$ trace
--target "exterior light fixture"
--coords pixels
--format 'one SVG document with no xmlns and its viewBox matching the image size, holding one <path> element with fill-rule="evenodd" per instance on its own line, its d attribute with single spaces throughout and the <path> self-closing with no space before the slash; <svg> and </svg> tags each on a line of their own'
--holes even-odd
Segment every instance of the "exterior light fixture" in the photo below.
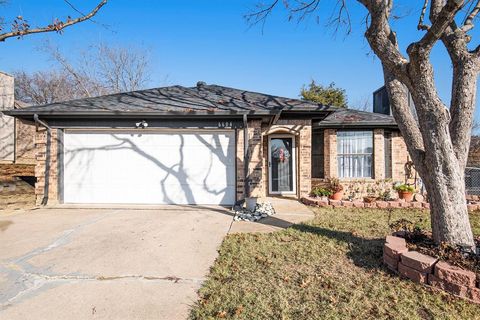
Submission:
<svg viewBox="0 0 480 320">
<path fill-rule="evenodd" d="M 144 129 L 148 127 L 148 123 L 144 120 L 143 120 L 139 122 L 138 122 L 135 124 L 137 129 Z"/>
</svg>

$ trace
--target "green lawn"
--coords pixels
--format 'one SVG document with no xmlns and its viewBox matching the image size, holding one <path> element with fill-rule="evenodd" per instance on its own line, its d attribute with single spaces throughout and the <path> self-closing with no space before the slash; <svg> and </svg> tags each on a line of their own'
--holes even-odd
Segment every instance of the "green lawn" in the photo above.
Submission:
<svg viewBox="0 0 480 320">
<path fill-rule="evenodd" d="M 388 211 L 361 209 L 316 209 L 316 218 L 309 223 L 295 226 L 280 232 L 269 234 L 239 234 L 227 236 L 220 248 L 220 254 L 200 292 L 200 298 L 191 311 L 191 319 L 216 319 L 220 318 L 243 319 L 480 319 L 480 307 L 444 293 L 440 293 L 392 275 L 382 264 L 382 247 L 385 235 L 389 234 L 389 222 L 404 218 L 429 228 L 429 214 L 423 211 L 403 210 Z M 471 220 L 475 234 L 480 234 L 480 215 L 472 215 Z"/>
</svg>

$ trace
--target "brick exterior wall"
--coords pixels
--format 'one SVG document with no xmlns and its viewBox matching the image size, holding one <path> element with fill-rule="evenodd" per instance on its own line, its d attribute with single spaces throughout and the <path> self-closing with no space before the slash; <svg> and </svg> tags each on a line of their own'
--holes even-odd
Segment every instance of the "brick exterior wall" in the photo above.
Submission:
<svg viewBox="0 0 480 320">
<path fill-rule="evenodd" d="M 312 135 L 311 124 L 311 120 L 284 120 L 280 119 L 276 124 L 269 128 L 268 124 L 264 123 L 262 124 L 260 120 L 253 120 L 248 122 L 248 130 L 251 158 L 249 166 L 249 171 L 251 182 L 250 188 L 251 196 L 260 198 L 268 196 L 269 191 L 268 142 L 268 138 L 270 134 L 291 134 L 295 138 L 296 156 L 297 196 L 307 195 L 311 190 L 311 139 Z M 243 135 L 243 129 L 236 131 L 237 141 L 237 200 L 243 199 L 244 187 L 244 173 L 243 152 L 244 148 Z"/>
<path fill-rule="evenodd" d="M 324 129 L 324 170 L 326 179 L 338 177 L 337 164 L 337 138 L 336 131 L 338 130 L 332 129 Z"/>
<path fill-rule="evenodd" d="M 469 151 L 467 162 L 467 166 L 474 167 L 480 167 L 480 137 L 478 136 L 472 136 Z"/>
<path fill-rule="evenodd" d="M 410 160 L 405 143 L 398 130 L 391 132 L 392 146 L 392 179 L 385 181 L 385 131 L 382 129 L 374 129 L 373 134 L 373 167 L 373 179 L 368 178 L 362 179 L 344 179 L 342 184 L 345 186 L 344 194 L 348 194 L 353 190 L 366 189 L 359 194 L 367 195 L 367 189 L 371 186 L 378 186 L 378 181 L 382 181 L 391 186 L 391 181 L 397 181 L 404 182 L 405 176 L 405 163 Z M 335 129 L 324 129 L 324 171 L 325 175 L 324 179 L 319 178 L 311 179 L 313 186 L 326 186 L 326 179 L 338 177 L 337 170 L 337 138 Z"/>
<path fill-rule="evenodd" d="M 374 169 L 373 176 L 375 180 L 385 179 L 385 150 L 384 129 L 374 129 L 373 133 L 374 137 L 373 146 L 374 147 L 373 154 L 373 161 Z"/>
<path fill-rule="evenodd" d="M 236 201 L 243 199 L 244 195 L 244 185 L 245 181 L 244 172 L 244 134 L 243 130 L 239 129 L 240 130 L 236 130 Z"/>
<path fill-rule="evenodd" d="M 252 197 L 263 197 L 265 193 L 264 190 L 263 170 L 264 164 L 262 145 L 263 140 L 261 120 L 248 121 L 248 134 L 250 158 L 249 171 L 248 173 L 250 178 L 250 192 Z M 237 143 L 236 149 L 237 173 L 237 184 L 236 188 L 237 192 L 237 200 L 240 200 L 244 198 L 244 188 L 245 184 L 244 167 L 244 132 L 242 128 L 236 131 Z"/>
<path fill-rule="evenodd" d="M 46 161 L 47 139 L 47 131 L 44 127 L 39 127 L 36 132 L 35 137 L 36 160 L 35 175 L 37 179 L 37 182 L 35 186 L 35 192 L 37 205 L 41 204 L 44 195 L 45 179 Z M 48 204 L 54 204 L 58 203 L 58 168 L 57 164 L 58 154 L 58 143 L 57 130 L 53 128 L 51 137 L 50 156 L 49 190 L 48 195 Z"/>
<path fill-rule="evenodd" d="M 405 163 L 409 160 L 409 156 L 406 145 L 399 131 L 394 131 L 396 132 L 392 132 L 392 180 L 397 181 L 404 182 L 405 178 Z"/>
<path fill-rule="evenodd" d="M 250 189 L 251 195 L 262 198 L 268 195 L 269 184 L 268 169 L 268 138 L 270 134 L 291 134 L 295 138 L 296 154 L 297 197 L 301 197 L 309 194 L 313 185 L 319 184 L 321 180 L 311 178 L 311 149 L 312 129 L 310 120 L 281 120 L 275 125 L 269 128 L 267 124 L 262 124 L 260 120 L 249 121 L 248 136 L 249 140 L 251 157 L 249 171 L 251 182 Z M 35 174 L 37 181 L 35 190 L 37 198 L 37 203 L 40 203 L 43 197 L 45 181 L 46 142 L 47 134 L 45 128 L 39 127 L 35 133 L 35 157 L 36 161 Z M 406 146 L 399 132 L 392 132 L 392 176 L 394 181 L 404 181 L 404 166 L 408 158 Z M 337 141 L 335 129 L 326 129 L 324 134 L 325 154 L 324 162 L 325 166 L 325 178 L 337 177 Z M 57 130 L 52 130 L 49 195 L 49 204 L 54 204 L 58 202 L 58 145 Z M 236 191 L 237 200 L 243 199 L 245 178 L 244 173 L 244 152 L 243 129 L 237 129 L 236 134 L 236 172 L 237 176 Z M 385 179 L 383 130 L 374 130 L 374 168 L 375 180 Z"/>
<path fill-rule="evenodd" d="M 299 180 L 298 184 L 299 188 L 298 192 L 300 197 L 307 195 L 310 193 L 312 185 L 311 162 L 312 156 L 311 152 L 312 142 L 312 133 L 311 120 L 304 120 L 300 133 L 298 137 L 297 148 L 299 155 L 297 158 L 298 167 L 298 171 L 297 175 Z"/>
</svg>

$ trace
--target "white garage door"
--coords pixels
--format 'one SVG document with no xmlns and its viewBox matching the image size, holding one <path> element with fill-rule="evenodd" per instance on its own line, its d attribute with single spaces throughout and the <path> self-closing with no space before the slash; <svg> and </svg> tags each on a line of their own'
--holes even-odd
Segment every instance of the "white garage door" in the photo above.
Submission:
<svg viewBox="0 0 480 320">
<path fill-rule="evenodd" d="M 229 205 L 235 202 L 235 140 L 233 131 L 197 131 L 193 132 L 177 131 L 168 132 L 142 131 L 137 130 L 133 132 L 117 131 L 66 131 L 64 137 L 64 203 L 92 203 L 167 204 L 216 204 Z"/>
</svg>

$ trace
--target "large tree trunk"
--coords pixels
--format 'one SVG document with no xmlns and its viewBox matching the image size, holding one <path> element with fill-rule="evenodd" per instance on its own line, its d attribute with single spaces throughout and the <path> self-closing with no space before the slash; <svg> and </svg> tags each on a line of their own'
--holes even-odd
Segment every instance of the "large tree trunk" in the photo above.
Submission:
<svg viewBox="0 0 480 320">
<path fill-rule="evenodd" d="M 450 138 L 448 130 L 448 122 L 439 130 L 432 126 L 430 130 L 423 130 L 423 139 L 425 143 L 425 161 L 417 167 L 420 175 L 425 185 L 430 205 L 431 221 L 433 236 L 436 243 L 447 242 L 453 244 L 462 245 L 472 247 L 474 244 L 465 197 L 465 192 L 464 173 L 455 154 Z"/>
<path fill-rule="evenodd" d="M 437 168 L 428 165 L 425 169 L 425 177 L 423 180 L 427 191 L 430 208 L 431 221 L 433 236 L 436 243 L 446 242 L 469 247 L 473 247 L 474 243 L 465 199 L 464 180 L 462 172 L 457 168 L 450 172 L 443 172 L 441 168 Z M 453 160 L 450 155 L 439 155 L 436 160 L 440 162 Z"/>
<path fill-rule="evenodd" d="M 465 198 L 464 167 L 457 157 L 456 150 L 453 145 L 449 130 L 450 116 L 447 108 L 438 97 L 435 90 L 433 80 L 433 71 L 429 63 L 420 63 L 408 70 L 415 74 L 415 85 L 409 88 L 416 107 L 418 122 L 413 116 L 408 106 L 407 93 L 407 88 L 384 67 L 385 81 L 391 100 L 393 114 L 405 140 L 416 169 L 423 181 L 427 192 L 430 205 L 432 232 L 436 243 L 446 242 L 458 245 L 473 247 L 474 243 Z"/>
</svg>

